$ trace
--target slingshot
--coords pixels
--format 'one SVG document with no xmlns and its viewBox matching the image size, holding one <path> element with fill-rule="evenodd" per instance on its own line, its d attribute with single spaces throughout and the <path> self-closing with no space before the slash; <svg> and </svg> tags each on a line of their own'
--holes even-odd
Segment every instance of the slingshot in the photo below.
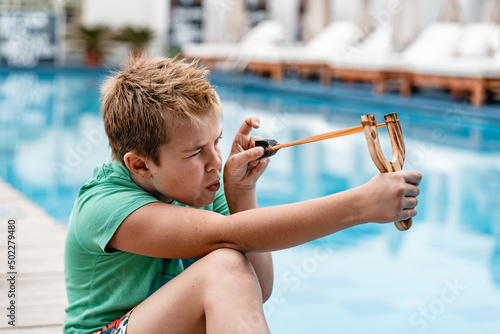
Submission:
<svg viewBox="0 0 500 334">
<path fill-rule="evenodd" d="M 364 132 L 371 157 L 378 169 L 382 173 L 398 171 L 402 169 L 405 157 L 405 149 L 403 137 L 398 118 L 397 113 L 385 114 L 385 123 L 376 124 L 374 114 L 369 114 L 361 116 L 361 126 L 330 132 L 301 139 L 284 144 L 278 144 L 278 142 L 272 139 L 268 139 L 256 140 L 255 145 L 263 147 L 265 152 L 261 158 L 269 157 L 275 155 L 279 149 L 338 137 Z M 392 150 L 392 160 L 388 161 L 385 157 L 381 149 L 377 128 L 387 126 L 390 138 Z M 406 219 L 408 220 L 395 222 L 396 227 L 401 231 L 408 230 L 412 224 L 412 218 Z"/>
</svg>

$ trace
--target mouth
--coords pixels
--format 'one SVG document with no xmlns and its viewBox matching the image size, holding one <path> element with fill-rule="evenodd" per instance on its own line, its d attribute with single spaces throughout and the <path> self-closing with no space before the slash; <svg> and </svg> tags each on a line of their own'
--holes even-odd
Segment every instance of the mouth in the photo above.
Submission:
<svg viewBox="0 0 500 334">
<path fill-rule="evenodd" d="M 210 191 L 217 192 L 215 191 L 219 190 L 220 186 L 220 181 L 217 181 L 211 184 L 207 187 L 206 188 Z"/>
</svg>

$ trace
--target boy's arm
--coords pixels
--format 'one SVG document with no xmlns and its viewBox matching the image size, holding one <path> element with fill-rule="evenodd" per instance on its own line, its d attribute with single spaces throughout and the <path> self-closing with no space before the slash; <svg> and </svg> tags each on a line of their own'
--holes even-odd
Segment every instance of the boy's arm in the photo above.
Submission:
<svg viewBox="0 0 500 334">
<path fill-rule="evenodd" d="M 259 119 L 255 117 L 250 117 L 245 120 L 239 129 L 234 139 L 229 157 L 224 170 L 224 189 L 230 213 L 233 214 L 256 208 L 258 207 L 256 196 L 256 183 L 258 179 L 262 174 L 267 166 L 269 159 L 263 159 L 256 162 L 255 157 L 249 149 L 255 147 L 254 140 L 256 139 L 250 135 L 251 129 L 259 127 Z M 255 271 L 262 289 L 263 300 L 266 301 L 270 296 L 272 292 L 274 278 L 272 256 L 270 252 L 247 254 L 247 258 L 251 263 Z"/>
<path fill-rule="evenodd" d="M 400 172 L 378 174 L 368 182 L 360 187 L 313 200 L 271 207 L 248 210 L 227 216 L 208 211 L 182 207 L 161 203 L 151 203 L 140 208 L 128 216 L 116 231 L 109 244 L 114 249 L 160 258 L 188 258 L 201 257 L 219 248 L 232 248 L 246 253 L 259 252 L 266 252 L 293 247 L 359 224 L 370 222 L 384 223 L 408 219 L 416 215 L 417 196 L 419 192 L 418 185 L 422 177 L 420 173 L 413 171 L 398 171 Z"/>
<path fill-rule="evenodd" d="M 255 271 L 262 289 L 263 299 L 264 303 L 271 295 L 273 286 L 274 277 L 272 256 L 270 252 L 264 252 L 258 253 L 247 254 L 247 258 L 251 263 Z M 233 214 L 244 211 L 257 208 L 257 203 L 255 191 L 255 187 L 244 192 L 238 192 L 238 195 L 233 196 L 233 190 L 229 187 L 225 187 L 226 196 L 234 200 L 227 200 L 230 213 Z M 234 201 L 235 196 L 238 196 L 239 200 Z"/>
</svg>

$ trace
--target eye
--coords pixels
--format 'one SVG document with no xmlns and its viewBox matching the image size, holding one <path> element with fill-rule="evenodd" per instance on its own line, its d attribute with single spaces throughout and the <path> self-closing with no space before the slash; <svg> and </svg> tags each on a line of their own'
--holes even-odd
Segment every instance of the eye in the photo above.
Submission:
<svg viewBox="0 0 500 334">
<path fill-rule="evenodd" d="M 223 138 L 221 135 L 220 138 L 219 136 L 215 142 L 215 144 L 218 144 Z"/>
<path fill-rule="evenodd" d="M 193 158 L 201 154 L 201 150 L 198 151 L 192 155 L 190 156 L 189 157 L 189 158 Z"/>
</svg>

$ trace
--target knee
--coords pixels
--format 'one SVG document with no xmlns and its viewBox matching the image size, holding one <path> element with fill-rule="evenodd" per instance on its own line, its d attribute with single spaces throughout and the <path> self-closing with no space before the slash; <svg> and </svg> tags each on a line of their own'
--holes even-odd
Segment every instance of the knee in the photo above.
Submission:
<svg viewBox="0 0 500 334">
<path fill-rule="evenodd" d="M 245 254 L 233 249 L 226 248 L 222 248 L 214 251 L 205 256 L 207 264 L 210 265 L 211 269 L 212 269 L 209 273 L 219 276 L 246 275 L 255 275 L 252 267 Z"/>
<path fill-rule="evenodd" d="M 214 251 L 207 255 L 205 257 L 207 268 L 205 271 L 205 280 L 213 287 L 220 287 L 226 289 L 237 286 L 241 287 L 245 286 L 260 289 L 260 287 L 257 276 L 251 264 L 245 254 L 235 250 L 226 248 L 222 248 Z"/>
</svg>

